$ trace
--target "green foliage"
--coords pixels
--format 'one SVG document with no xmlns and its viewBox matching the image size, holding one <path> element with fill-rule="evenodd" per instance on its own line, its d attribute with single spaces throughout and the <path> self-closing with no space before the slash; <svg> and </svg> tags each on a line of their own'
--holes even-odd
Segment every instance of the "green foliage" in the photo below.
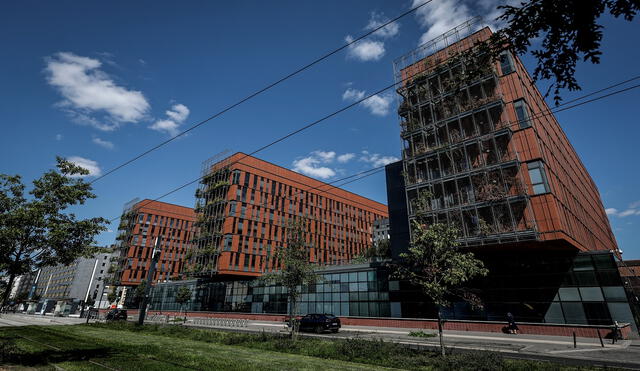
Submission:
<svg viewBox="0 0 640 371">
<path fill-rule="evenodd" d="M 78 219 L 74 213 L 67 212 L 69 208 L 83 204 L 89 199 L 95 198 L 90 184 L 80 177 L 89 174 L 87 170 L 58 157 L 57 162 L 57 170 L 50 170 L 34 181 L 29 196 L 25 195 L 25 187 L 20 176 L 0 174 L 0 269 L 9 276 L 9 284 L 12 284 L 15 277 L 43 267 L 61 264 L 68 265 L 81 256 L 90 256 L 103 250 L 93 246 L 95 236 L 106 229 L 107 220 L 99 217 L 84 219 Z M 8 298 L 8 290 L 3 297 L 3 304 Z"/>
<path fill-rule="evenodd" d="M 329 360 L 340 360 L 375 366 L 414 370 L 483 370 L 572 370 L 576 368 L 547 362 L 541 362 L 514 360 L 504 360 L 500 354 L 491 352 L 455 352 L 446 357 L 440 357 L 436 352 L 412 349 L 395 343 L 378 340 L 368 340 L 355 338 L 343 339 L 302 338 L 296 341 L 280 334 L 263 332 L 255 334 L 205 330 L 171 325 L 167 326 L 155 325 L 136 326 L 130 323 L 120 322 L 107 324 L 100 323 L 78 326 L 61 326 L 61 331 L 76 331 L 83 334 L 90 331 L 103 338 L 126 338 L 133 337 L 147 339 L 151 338 L 156 339 L 163 337 L 171 339 L 171 344 L 181 344 L 187 340 L 213 344 L 215 348 L 225 346 L 233 346 L 237 349 L 253 349 L 265 353 L 274 352 L 308 356 L 307 360 L 320 358 L 325 360 L 327 369 L 332 369 Z M 118 331 L 128 331 L 127 335 L 118 336 Z M 309 368 L 307 364 L 298 368 Z M 97 332 L 104 329 L 104 333 Z"/>
<path fill-rule="evenodd" d="M 142 299 L 144 297 L 147 284 L 145 279 L 135 288 L 134 293 L 134 298 L 138 300 Z"/>
<path fill-rule="evenodd" d="M 268 282 L 274 282 L 281 285 L 287 289 L 289 304 L 289 315 L 291 319 L 291 335 L 294 336 L 297 330 L 292 317 L 297 314 L 301 286 L 310 284 L 315 282 L 318 279 L 310 262 L 309 249 L 307 248 L 306 237 L 308 226 L 308 220 L 302 217 L 300 217 L 290 220 L 287 226 L 286 240 L 284 246 L 276 252 L 276 257 L 281 266 L 281 270 L 263 275 L 262 280 Z"/>
<path fill-rule="evenodd" d="M 516 6 L 505 5 L 498 8 L 504 11 L 498 19 L 507 25 L 493 35 L 487 47 L 497 56 L 501 51 L 506 49 L 521 55 L 530 51 L 537 62 L 533 75 L 534 79 L 551 79 L 552 83 L 547 91 L 547 95 L 553 90 L 556 105 L 561 101 L 560 89 L 581 90 L 575 76 L 576 62 L 581 59 L 597 65 L 600 61 L 600 47 L 604 28 L 598 21 L 603 14 L 609 13 L 617 18 L 621 16 L 628 21 L 633 20 L 640 7 L 638 0 L 565 0 L 561 1 L 551 0 L 532 0 Z M 539 49 L 531 50 L 531 40 L 541 39 Z"/>
<path fill-rule="evenodd" d="M 421 330 L 419 331 L 411 331 L 408 335 L 412 337 L 418 337 L 425 338 L 436 337 L 437 335 L 438 334 L 425 332 Z"/>
<path fill-rule="evenodd" d="M 431 198 L 433 197 L 433 193 L 428 190 L 423 189 L 419 191 L 419 192 L 417 197 L 412 200 L 412 208 L 418 216 L 431 209 Z"/>
<path fill-rule="evenodd" d="M 400 255 L 403 260 L 403 264 L 399 266 L 395 274 L 416 286 L 437 305 L 448 306 L 451 294 L 467 299 L 474 305 L 479 306 L 479 301 L 469 293 L 460 296 L 460 286 L 474 277 L 487 275 L 488 271 L 480 260 L 476 259 L 473 253 L 459 251 L 458 246 L 459 230 L 452 226 L 440 223 L 427 226 L 412 220 L 412 240 L 408 252 Z"/>
<path fill-rule="evenodd" d="M 190 300 L 192 295 L 192 291 L 187 287 L 185 286 L 181 286 L 177 291 L 175 300 L 176 302 L 177 303 L 182 305 L 186 303 Z"/>
<path fill-rule="evenodd" d="M 117 288 L 116 286 L 112 286 L 110 291 L 107 295 L 107 300 L 111 303 L 115 302 L 118 299 Z"/>
<path fill-rule="evenodd" d="M 460 297 L 468 301 L 475 306 L 481 306 L 480 300 L 468 290 L 464 290 L 461 286 L 472 278 L 480 276 L 486 276 L 488 272 L 483 263 L 470 252 L 463 252 L 458 248 L 459 244 L 460 232 L 458 228 L 452 225 L 437 223 L 428 226 L 413 219 L 411 224 L 412 238 L 407 253 L 399 254 L 403 262 L 395 268 L 394 275 L 399 278 L 405 279 L 418 288 L 438 306 L 449 306 L 451 295 Z M 429 204 L 431 193 L 423 190 L 414 201 L 416 206 L 425 207 Z M 418 209 L 415 214 L 419 214 L 423 209 Z"/>
<path fill-rule="evenodd" d="M 85 302 L 85 305 L 88 306 L 93 306 L 95 303 L 95 299 L 93 299 L 90 295 Z"/>
</svg>

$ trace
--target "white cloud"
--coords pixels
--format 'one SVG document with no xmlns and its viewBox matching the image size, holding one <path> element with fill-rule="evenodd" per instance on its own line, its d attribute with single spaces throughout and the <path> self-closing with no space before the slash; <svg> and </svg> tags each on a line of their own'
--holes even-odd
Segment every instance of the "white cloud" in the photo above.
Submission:
<svg viewBox="0 0 640 371">
<path fill-rule="evenodd" d="M 340 163 L 346 163 L 353 159 L 356 155 L 353 153 L 345 153 L 347 154 L 343 154 L 337 157 L 337 161 Z"/>
<path fill-rule="evenodd" d="M 371 153 L 365 150 L 361 152 L 359 160 L 368 163 L 372 164 L 373 167 L 377 167 L 381 166 L 386 165 L 393 162 L 399 161 L 399 158 L 392 156 L 384 156 L 380 154 L 376 153 Z"/>
<path fill-rule="evenodd" d="M 61 141 L 63 139 L 63 135 L 59 134 L 56 134 L 55 139 L 57 141 Z"/>
<path fill-rule="evenodd" d="M 108 149 L 112 149 L 114 148 L 114 144 L 112 142 L 105 140 L 102 139 L 98 137 L 94 137 L 92 140 L 93 143 L 98 145 L 104 148 Z"/>
<path fill-rule="evenodd" d="M 618 212 L 618 210 L 614 208 L 609 208 L 605 209 L 606 214 L 609 215 L 616 215 Z"/>
<path fill-rule="evenodd" d="M 389 112 L 393 97 L 391 94 L 378 94 L 370 97 L 360 103 L 369 110 L 373 114 L 379 116 L 386 116 Z M 348 101 L 355 102 L 363 99 L 366 95 L 366 91 L 354 89 L 355 88 L 349 88 L 343 93 L 342 98 L 343 100 Z"/>
<path fill-rule="evenodd" d="M 378 60 L 384 56 L 385 52 L 384 42 L 368 39 L 363 39 L 353 44 L 348 47 L 348 56 L 355 59 L 362 61 L 374 61 Z M 345 38 L 346 43 L 350 43 L 354 40 L 351 35 L 347 35 Z"/>
<path fill-rule="evenodd" d="M 375 32 L 374 35 L 384 38 L 389 38 L 394 36 L 398 34 L 400 25 L 398 21 L 394 21 L 396 22 L 391 23 Z M 368 23 L 365 29 L 370 31 L 379 27 L 390 20 L 386 19 L 383 13 L 372 12 Z"/>
<path fill-rule="evenodd" d="M 292 166 L 292 170 L 310 176 L 322 179 L 330 178 L 343 170 L 332 168 L 328 166 L 336 161 L 342 164 L 347 162 L 356 156 L 352 153 L 347 153 L 339 155 L 334 151 L 330 151 L 314 150 L 307 157 L 299 158 L 293 161 Z"/>
<path fill-rule="evenodd" d="M 634 209 L 628 209 L 617 213 L 617 216 L 620 217 L 625 217 L 633 215 L 640 215 L 640 210 Z"/>
<path fill-rule="evenodd" d="M 362 61 L 376 61 L 382 58 L 386 52 L 384 40 L 395 36 L 399 33 L 400 24 L 396 21 L 378 30 L 364 39 L 359 40 L 348 47 L 347 57 Z M 372 12 L 369 20 L 364 29 L 368 32 L 381 26 L 389 20 L 382 13 Z M 352 43 L 354 39 L 351 35 L 347 35 L 344 40 L 348 43 Z"/>
<path fill-rule="evenodd" d="M 165 112 L 168 117 L 167 119 L 161 120 L 156 121 L 153 125 L 149 126 L 150 129 L 162 132 L 165 132 L 172 136 L 176 136 L 180 132 L 179 127 L 187 118 L 190 112 L 190 111 L 185 105 L 181 104 L 174 104 L 171 109 Z"/>
<path fill-rule="evenodd" d="M 58 106 L 68 112 L 75 121 L 81 124 L 88 124 L 100 130 L 108 131 L 116 129 L 124 123 L 136 123 L 145 118 L 150 108 L 148 101 L 140 91 L 130 90 L 117 84 L 104 72 L 99 68 L 103 65 L 99 60 L 80 56 L 67 52 L 60 52 L 46 59 L 47 65 L 45 69 L 47 76 L 47 82 L 52 86 L 62 95 L 63 99 Z M 91 115 L 100 115 L 98 118 Z"/>
<path fill-rule="evenodd" d="M 439 0 L 418 9 L 415 14 L 418 19 L 419 24 L 428 30 L 421 36 L 419 44 L 425 43 L 433 39 L 451 29 L 459 25 L 472 17 L 470 10 L 464 3 L 456 0 Z M 412 8 L 424 3 L 424 0 L 413 0 Z"/>
<path fill-rule="evenodd" d="M 420 38 L 419 44 L 423 44 L 430 41 L 457 26 L 472 18 L 478 14 L 482 14 L 482 21 L 476 25 L 476 29 L 486 26 L 491 27 L 494 31 L 504 26 L 504 22 L 495 19 L 504 12 L 496 8 L 500 5 L 507 5 L 520 6 L 521 0 L 479 0 L 475 1 L 447 0 L 439 0 L 431 3 L 418 9 L 415 13 L 418 22 L 426 31 Z M 416 7 L 424 2 L 424 0 L 413 0 L 412 7 Z"/>
<path fill-rule="evenodd" d="M 96 177 L 101 175 L 101 169 L 96 161 L 77 156 L 67 157 L 68 161 L 73 163 L 76 165 L 88 170 L 89 174 L 84 176 L 92 176 Z M 74 177 L 81 177 L 83 176 L 77 175 Z"/>
<path fill-rule="evenodd" d="M 386 116 L 389 112 L 391 104 L 393 98 L 391 94 L 377 94 L 362 102 L 363 105 L 369 109 L 372 114 L 379 116 Z"/>
<path fill-rule="evenodd" d="M 318 157 L 324 162 L 325 162 L 329 163 L 333 161 L 336 155 L 337 154 L 333 151 L 320 151 L 320 150 L 312 152 L 312 154 Z"/>
<path fill-rule="evenodd" d="M 293 170 L 300 173 L 310 176 L 315 177 L 322 179 L 326 179 L 335 176 L 336 172 L 332 169 L 324 166 L 320 166 L 321 160 L 313 156 L 306 157 L 293 161 Z"/>
<path fill-rule="evenodd" d="M 350 88 L 349 88 L 342 94 L 342 99 L 346 101 L 357 101 L 363 99 L 365 95 L 365 91 L 361 91 L 356 89 Z"/>
<path fill-rule="evenodd" d="M 619 210 L 615 208 L 609 208 L 605 209 L 606 214 L 610 216 L 614 216 L 622 218 L 635 215 L 640 215 L 640 201 L 637 201 L 630 204 L 629 204 L 628 208 L 622 211 Z"/>
</svg>

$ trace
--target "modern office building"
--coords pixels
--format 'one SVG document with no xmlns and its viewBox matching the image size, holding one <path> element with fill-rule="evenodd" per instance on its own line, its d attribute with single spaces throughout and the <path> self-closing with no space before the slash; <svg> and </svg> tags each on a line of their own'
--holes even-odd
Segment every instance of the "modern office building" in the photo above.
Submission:
<svg viewBox="0 0 640 371">
<path fill-rule="evenodd" d="M 151 260 L 155 242 L 158 238 L 161 251 L 155 273 L 151 280 L 155 282 L 173 279 L 178 279 L 184 263 L 186 255 L 192 239 L 195 216 L 193 208 L 146 199 L 141 201 L 134 200 L 125 205 L 119 228 L 116 248 L 120 252 L 114 268 L 113 282 L 119 286 L 131 287 L 139 285 L 146 277 L 151 265 Z"/>
<path fill-rule="evenodd" d="M 379 219 L 374 221 L 373 230 L 373 242 L 376 243 L 381 241 L 390 239 L 389 230 L 389 218 L 385 218 L 383 219 Z"/>
<path fill-rule="evenodd" d="M 636 298 L 640 298 L 640 260 L 626 260 L 618 262 L 618 268 L 621 276 L 626 285 L 632 290 Z"/>
<path fill-rule="evenodd" d="M 595 184 L 518 57 L 505 52 L 496 64 L 474 50 L 474 43 L 487 39 L 492 33 L 487 27 L 474 32 L 476 26 L 471 20 L 396 60 L 394 64 L 401 102 L 398 110 L 403 144 L 401 180 L 398 165 L 387 166 L 389 205 L 391 212 L 391 236 L 404 236 L 405 240 L 392 242 L 392 248 L 403 250 L 409 243 L 409 221 L 416 219 L 424 224 L 445 223 L 455 225 L 461 232 L 460 244 L 484 261 L 490 272 L 489 276 L 474 283 L 484 301 L 484 310 L 473 310 L 462 302 L 454 306 L 448 315 L 457 318 L 502 319 L 508 311 L 524 321 L 536 321 L 578 323 L 611 323 L 612 319 L 633 323 L 632 317 L 615 263 L 620 254 Z M 413 316 L 431 311 L 426 300 L 420 300 L 407 288 L 402 310 L 404 316 Z M 432 196 L 427 203 L 418 203 L 418 197 L 425 190 Z M 397 194 L 403 186 L 404 195 Z"/>
<path fill-rule="evenodd" d="M 341 316 L 435 318 L 439 309 L 445 318 L 503 322 L 510 311 L 518 321 L 563 324 L 612 324 L 614 320 L 636 326 L 628 294 L 615 262 L 620 255 L 597 189 L 518 58 L 506 53 L 500 62 L 488 66 L 480 77 L 453 88 L 455 80 L 465 75 L 465 63 L 451 63 L 452 57 L 491 35 L 487 28 L 474 32 L 474 23 L 458 27 L 395 62 L 397 77 L 405 81 L 399 91 L 402 101 L 399 109 L 404 145 L 403 160 L 386 166 L 386 176 L 392 257 L 396 258 L 410 245 L 409 221 L 418 218 L 425 224 L 440 222 L 452 224 L 461 229 L 460 248 L 475 253 L 490 271 L 487 277 L 470 282 L 468 288 L 480 296 L 484 305 L 479 309 L 455 298 L 452 307 L 437 308 L 414 287 L 393 277 L 388 261 L 365 264 L 340 264 L 318 267 L 319 281 L 301 288 L 300 314 L 323 312 Z M 311 185 L 306 177 L 293 178 L 288 171 L 262 161 L 237 154 L 222 162 L 205 165 L 207 177 L 198 193 L 199 226 L 216 225 L 200 230 L 200 236 L 206 236 L 197 246 L 216 256 L 205 259 L 194 255 L 200 264 L 211 264 L 208 274 L 223 273 L 218 280 L 202 279 L 158 284 L 152 292 L 151 309 L 176 310 L 182 308 L 174 299 L 179 286 L 189 286 L 194 293 L 187 310 L 287 313 L 287 297 L 283 287 L 245 278 L 241 275 L 256 276 L 272 267 L 273 248 L 283 241 L 272 234 L 282 215 L 313 213 L 333 230 L 336 202 L 347 202 L 322 194 L 322 198 L 298 193 Z M 312 249 L 312 261 L 329 263 L 358 252 L 358 248 L 325 252 Z M 416 195 L 426 189 L 433 195 L 425 209 L 417 210 Z M 372 209 L 363 226 L 370 228 L 387 214 Z"/>
<path fill-rule="evenodd" d="M 81 302 L 86 301 L 90 298 L 95 299 L 101 286 L 102 277 L 106 275 L 108 271 L 111 259 L 114 255 L 108 252 L 97 254 L 90 258 L 80 258 L 69 265 L 60 265 L 42 268 L 36 276 L 36 287 L 35 294 L 42 300 L 60 300 L 72 302 Z"/>
<path fill-rule="evenodd" d="M 280 267 L 275 253 L 285 244 L 287 225 L 292 218 L 305 217 L 308 229 L 309 259 L 312 264 L 328 265 L 347 261 L 369 248 L 372 244 L 374 221 L 388 217 L 385 205 L 287 169 L 242 153 L 238 153 L 222 159 L 214 158 L 204 163 L 201 186 L 196 193 L 197 230 L 188 275 L 195 277 L 215 277 L 220 280 L 229 277 L 256 277 Z"/>
<path fill-rule="evenodd" d="M 29 294 L 31 293 L 37 273 L 26 273 L 15 278 L 13 285 L 11 289 L 9 298 L 14 301 L 17 300 L 25 300 L 29 298 Z"/>
</svg>

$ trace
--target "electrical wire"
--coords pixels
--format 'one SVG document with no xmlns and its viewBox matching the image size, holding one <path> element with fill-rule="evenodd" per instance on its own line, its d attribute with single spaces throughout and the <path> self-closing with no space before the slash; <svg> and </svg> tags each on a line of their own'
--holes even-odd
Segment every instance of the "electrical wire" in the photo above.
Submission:
<svg viewBox="0 0 640 371">
<path fill-rule="evenodd" d="M 247 157 L 251 156 L 268 148 L 288 138 L 314 126 L 330 118 L 355 106 L 372 97 L 412 78 L 414 74 L 402 80 L 388 86 L 355 102 L 344 107 L 308 124 L 253 151 L 248 154 L 244 154 L 241 158 L 230 164 L 231 165 L 238 162 Z M 606 87 L 566 102 L 560 105 L 556 106 L 555 110 L 551 109 L 532 116 L 524 120 L 525 122 L 552 114 L 570 109 L 624 92 L 640 87 L 640 84 L 622 89 L 582 102 L 570 106 L 564 107 L 564 105 L 581 100 L 585 98 L 606 90 L 619 86 L 627 82 L 640 78 L 640 75 L 627 80 L 610 85 Z M 193 184 L 201 180 L 203 176 L 199 177 L 180 186 L 148 202 L 157 201 L 167 196 Z M 120 218 L 120 215 L 110 220 L 111 222 Z M 343 178 L 336 181 L 345 180 Z"/>
<path fill-rule="evenodd" d="M 201 121 L 172 137 L 152 147 L 117 166 L 109 170 L 103 174 L 93 179 L 90 183 L 90 185 L 101 179 L 130 164 L 171 142 L 189 132 L 216 118 L 250 100 L 264 92 L 274 87 L 343 50 L 389 25 L 410 14 L 434 0 L 427 0 L 421 4 L 412 8 L 396 17 L 367 32 L 318 58 L 283 77 L 252 93 L 218 112 Z"/>
</svg>

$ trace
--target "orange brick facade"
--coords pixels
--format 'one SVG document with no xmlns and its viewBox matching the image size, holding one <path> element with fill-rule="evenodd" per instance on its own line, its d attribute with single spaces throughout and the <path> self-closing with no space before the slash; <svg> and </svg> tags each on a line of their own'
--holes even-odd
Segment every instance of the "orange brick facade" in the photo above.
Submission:
<svg viewBox="0 0 640 371">
<path fill-rule="evenodd" d="M 146 279 L 151 263 L 152 254 L 156 237 L 160 238 L 161 252 L 153 279 L 154 282 L 178 278 L 183 266 L 185 257 L 193 235 L 193 224 L 195 220 L 195 215 L 192 208 L 146 199 L 136 203 L 128 210 L 123 215 L 119 229 L 120 255 L 118 267 L 115 276 L 121 286 L 136 286 Z"/>
<path fill-rule="evenodd" d="M 307 241 L 309 248 L 310 262 L 316 264 L 332 264 L 348 261 L 372 245 L 373 221 L 388 217 L 387 206 L 265 161 L 240 153 L 236 154 L 212 166 L 211 178 L 204 177 L 203 186 L 198 192 L 198 228 L 191 269 L 191 274 L 203 276 L 226 275 L 255 277 L 280 266 L 275 254 L 285 243 L 287 221 L 296 216 L 305 216 L 308 221 Z"/>
<path fill-rule="evenodd" d="M 511 54 L 503 56 L 505 62 L 496 62 L 490 68 L 493 72 L 475 85 L 463 88 L 464 96 L 438 92 L 447 84 L 443 76 L 433 72 L 451 56 L 469 49 L 475 42 L 487 39 L 492 33 L 487 27 L 400 70 L 399 74 L 405 85 L 398 91 L 405 99 L 399 111 L 403 119 L 404 158 L 408 187 L 407 195 L 410 202 L 426 184 L 444 195 L 432 210 L 434 220 L 447 219 L 467 231 L 467 237 L 474 236 L 478 244 L 522 242 L 517 236 L 529 232 L 529 241 L 550 241 L 559 246 L 570 246 L 582 251 L 619 251 L 596 186 L 559 124 L 518 57 Z M 435 102 L 432 114 L 421 106 L 420 90 L 416 76 L 424 75 L 429 102 Z M 511 227 L 507 218 L 499 220 L 498 198 L 507 205 L 511 205 Z M 497 182 L 502 187 L 498 195 L 482 195 L 496 178 L 505 179 Z M 466 172 L 470 173 L 469 189 L 474 188 L 475 177 L 485 177 L 474 190 L 468 191 L 461 181 Z M 532 178 L 532 167 L 540 168 L 544 183 L 535 188 L 536 180 Z M 480 231 L 469 222 L 469 218 L 484 219 L 489 226 Z M 429 174 L 431 157 L 439 164 L 437 177 Z M 416 129 L 435 124 L 436 128 L 432 140 L 427 129 Z M 465 214 L 468 207 L 477 207 L 475 213 Z M 508 232 L 517 237 L 500 240 Z M 494 206 L 477 206 L 482 200 Z M 451 75 L 456 76 L 456 67 L 451 67 Z M 475 99 L 475 105 L 469 104 L 467 99 Z M 460 191 L 456 194 L 446 187 Z M 476 193 L 467 197 L 468 192 Z M 507 181 L 507 173 L 512 179 Z"/>
</svg>

